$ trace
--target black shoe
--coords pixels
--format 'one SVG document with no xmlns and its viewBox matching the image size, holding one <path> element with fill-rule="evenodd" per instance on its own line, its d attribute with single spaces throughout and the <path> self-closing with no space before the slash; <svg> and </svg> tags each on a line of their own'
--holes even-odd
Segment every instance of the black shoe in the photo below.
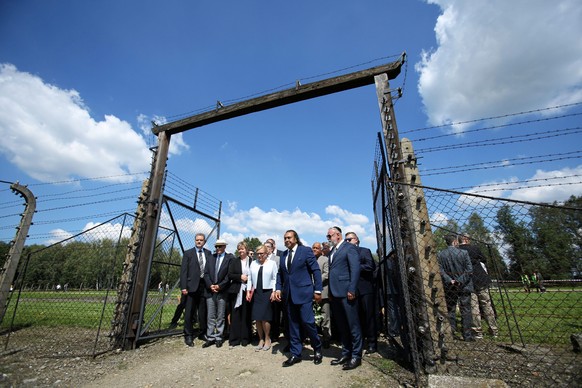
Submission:
<svg viewBox="0 0 582 388">
<path fill-rule="evenodd" d="M 322 362 L 322 358 L 323 358 L 321 350 L 315 350 L 314 357 L 314 364 L 317 365 L 321 364 Z"/>
<path fill-rule="evenodd" d="M 196 337 L 200 340 L 205 340 L 205 335 L 202 333 L 200 334 Z"/>
<path fill-rule="evenodd" d="M 293 365 L 301 362 L 302 360 L 300 357 L 292 356 L 283 362 L 282 366 L 285 367 L 289 367 Z"/>
<path fill-rule="evenodd" d="M 245 340 L 244 339 L 241 343 L 242 346 L 244 347 L 248 346 L 249 342 Z"/>
<path fill-rule="evenodd" d="M 346 356 L 342 356 L 341 358 L 335 359 L 331 361 L 331 365 L 333 366 L 346 364 L 349 360 L 350 362 L 350 357 Z"/>
<path fill-rule="evenodd" d="M 474 342 L 476 341 L 475 337 L 471 336 L 468 336 L 464 338 L 464 341 L 467 342 Z"/>
<path fill-rule="evenodd" d="M 190 336 L 186 336 L 185 339 L 185 344 L 190 347 L 193 347 L 194 346 L 192 337 Z"/>
<path fill-rule="evenodd" d="M 361 359 L 358 359 L 352 358 L 350 361 L 345 364 L 342 368 L 344 370 L 349 370 L 354 369 L 359 366 L 361 365 Z"/>
<path fill-rule="evenodd" d="M 367 354 L 372 354 L 377 352 L 377 347 L 375 346 L 369 346 L 366 351 Z"/>
<path fill-rule="evenodd" d="M 223 341 L 219 340 L 220 341 L 216 341 L 216 347 L 218 348 L 222 347 L 223 343 Z"/>
<path fill-rule="evenodd" d="M 214 341 L 207 341 L 201 346 L 204 348 L 206 348 L 214 344 Z"/>
<path fill-rule="evenodd" d="M 172 330 L 176 328 L 178 324 L 177 323 L 173 323 L 173 322 L 168 326 L 168 330 Z"/>
</svg>

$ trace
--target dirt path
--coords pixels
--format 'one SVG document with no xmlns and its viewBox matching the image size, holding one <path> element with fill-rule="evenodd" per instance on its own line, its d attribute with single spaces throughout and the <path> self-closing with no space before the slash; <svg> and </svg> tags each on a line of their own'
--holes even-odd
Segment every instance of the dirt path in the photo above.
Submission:
<svg viewBox="0 0 582 388">
<path fill-rule="evenodd" d="M 134 352 L 120 361 L 116 368 L 106 371 L 89 381 L 84 381 L 84 387 L 282 387 L 399 387 L 398 382 L 381 371 L 366 359 L 373 357 L 380 359 L 379 355 L 366 356 L 361 367 L 351 371 L 342 371 L 340 367 L 330 365 L 330 361 L 339 354 L 339 348 L 333 347 L 324 352 L 324 362 L 320 365 L 312 364 L 312 350 L 305 349 L 303 355 L 304 361 L 286 369 L 281 366 L 286 357 L 280 350 L 283 344 L 277 344 L 269 351 L 256 352 L 252 346 L 230 348 L 226 345 L 220 348 L 213 346 L 203 349 L 200 341 L 196 341 L 194 348 L 187 348 L 179 336 L 158 341 L 154 344 L 145 346 Z"/>
</svg>

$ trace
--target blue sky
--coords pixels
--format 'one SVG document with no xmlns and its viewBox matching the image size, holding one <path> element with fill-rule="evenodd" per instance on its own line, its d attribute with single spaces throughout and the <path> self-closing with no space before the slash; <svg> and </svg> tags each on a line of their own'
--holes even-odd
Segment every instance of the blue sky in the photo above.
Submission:
<svg viewBox="0 0 582 388">
<path fill-rule="evenodd" d="M 133 213 L 143 174 L 149 171 L 150 147 L 155 144 L 149 122 L 170 122 L 214 106 L 218 100 L 225 103 L 293 86 L 298 79 L 305 83 L 390 62 L 405 50 L 409 61 L 391 86 L 404 88 L 404 96 L 396 102 L 396 116 L 401 134 L 412 139 L 419 156 L 425 185 L 478 192 L 487 184 L 488 195 L 536 201 L 559 201 L 582 193 L 579 129 L 582 122 L 582 5 L 579 1 L 419 0 L 313 2 L 237 1 L 216 2 L 164 1 L 0 0 L 0 180 L 28 185 L 39 201 L 28 243 L 53 243 L 125 211 Z M 358 232 L 363 245 L 376 249 L 370 188 L 376 136 L 381 127 L 374 85 L 216 123 L 172 137 L 168 169 L 173 175 L 223 201 L 222 237 L 233 244 L 245 237 L 274 238 L 281 248 L 284 230 L 295 229 L 307 244 L 324 239 L 328 226 L 337 225 Z M 3 183 L 0 189 L 0 240 L 12 240 L 22 201 Z M 488 147 L 464 147 L 457 150 L 430 152 L 429 147 L 553 131 L 560 136 Z M 430 174 L 430 169 L 489 162 L 505 166 L 452 174 Z M 526 180 L 561 177 L 562 185 L 513 190 Z M 70 206 L 89 192 L 116 191 L 110 203 L 91 196 L 84 200 L 93 206 Z M 552 161 L 520 164 L 516 158 L 568 154 L 568 158 L 546 157 Z M 507 115 L 501 119 L 426 129 L 421 128 Z M 471 130 L 528 120 L 532 123 L 475 132 Z M 536 111 L 522 116 L 513 113 Z M 445 134 L 454 136 L 426 139 Z"/>
</svg>

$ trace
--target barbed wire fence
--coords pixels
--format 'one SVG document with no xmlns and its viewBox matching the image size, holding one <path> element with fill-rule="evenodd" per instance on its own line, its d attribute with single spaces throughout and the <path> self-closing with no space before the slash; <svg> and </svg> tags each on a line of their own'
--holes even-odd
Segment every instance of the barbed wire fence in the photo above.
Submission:
<svg viewBox="0 0 582 388">
<path fill-rule="evenodd" d="M 580 235 L 582 223 L 582 205 L 574 198 L 561 204 L 544 204 L 498 198 L 478 194 L 392 181 L 383 167 L 382 152 L 377 152 L 375 175 L 375 211 L 381 257 L 384 300 L 391 302 L 383 329 L 415 369 L 417 382 L 422 385 L 427 376 L 422 372 L 500 379 L 513 386 L 574 386 L 580 381 L 582 368 L 580 351 L 582 306 L 582 285 L 580 281 L 582 250 Z M 470 237 L 471 246 L 476 247 L 482 255 L 472 266 L 480 265 L 490 282 L 478 279 L 476 269 L 471 272 L 475 289 L 470 302 L 470 327 L 463 328 L 462 305 L 450 301 L 451 294 L 460 293 L 446 284 L 441 265 L 437 273 L 426 271 L 418 264 L 431 259 L 428 252 L 439 253 L 447 247 L 446 235 Z M 405 192 L 409 192 L 417 208 L 402 212 Z M 424 226 L 419 214 L 422 202 L 426 203 L 430 223 Z M 428 247 L 425 251 L 413 251 L 408 241 L 411 234 L 416 237 L 418 246 Z M 435 327 L 425 327 L 428 320 L 422 315 L 427 313 L 435 318 Z M 464 328 L 472 333 L 466 341 L 463 337 Z M 443 278 L 442 287 L 433 281 L 436 277 Z M 491 300 L 491 309 L 478 296 Z M 419 226 L 415 231 L 410 225 Z M 434 284 L 427 290 L 426 284 Z"/>
</svg>

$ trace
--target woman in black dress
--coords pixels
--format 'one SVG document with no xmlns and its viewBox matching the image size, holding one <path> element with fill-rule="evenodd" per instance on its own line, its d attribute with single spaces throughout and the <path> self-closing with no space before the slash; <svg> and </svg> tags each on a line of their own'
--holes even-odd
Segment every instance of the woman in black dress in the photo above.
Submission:
<svg viewBox="0 0 582 388">
<path fill-rule="evenodd" d="M 231 261 L 229 267 L 229 278 L 231 281 L 231 285 L 229 289 L 229 308 L 230 322 L 229 345 L 234 346 L 240 345 L 247 346 L 251 339 L 251 326 L 250 303 L 246 298 L 246 289 L 250 271 L 250 264 L 252 260 L 248 255 L 248 248 L 245 242 L 241 242 L 237 244 L 238 259 Z"/>
</svg>

